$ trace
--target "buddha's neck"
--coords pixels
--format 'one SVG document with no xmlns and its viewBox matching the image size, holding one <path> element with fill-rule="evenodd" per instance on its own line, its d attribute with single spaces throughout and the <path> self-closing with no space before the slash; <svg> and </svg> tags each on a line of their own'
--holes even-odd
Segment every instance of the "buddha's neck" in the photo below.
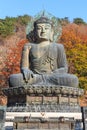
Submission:
<svg viewBox="0 0 87 130">
<path fill-rule="evenodd" d="M 50 41 L 43 41 L 39 43 L 38 46 L 39 46 L 43 47 L 48 45 L 51 44 Z"/>
</svg>

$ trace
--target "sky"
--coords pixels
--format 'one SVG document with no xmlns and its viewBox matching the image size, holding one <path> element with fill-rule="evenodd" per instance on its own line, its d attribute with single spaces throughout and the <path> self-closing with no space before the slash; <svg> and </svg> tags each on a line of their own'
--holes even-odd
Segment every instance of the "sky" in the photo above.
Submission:
<svg viewBox="0 0 87 130">
<path fill-rule="evenodd" d="M 58 18 L 63 18 L 68 17 L 69 21 L 71 21 L 72 22 L 74 18 L 82 18 L 86 23 L 87 21 L 87 0 L 0 0 L 0 19 L 4 19 L 6 16 L 11 17 L 13 17 L 22 16 L 26 14 L 32 16 L 34 16 L 41 11 L 44 10 Z"/>
</svg>

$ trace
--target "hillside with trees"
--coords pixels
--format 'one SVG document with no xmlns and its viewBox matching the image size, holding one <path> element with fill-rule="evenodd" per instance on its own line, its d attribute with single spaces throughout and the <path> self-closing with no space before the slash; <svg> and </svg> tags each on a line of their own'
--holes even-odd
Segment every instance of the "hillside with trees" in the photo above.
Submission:
<svg viewBox="0 0 87 130">
<path fill-rule="evenodd" d="M 27 23 L 31 20 L 31 16 L 25 15 L 23 16 L 19 16 L 15 18 L 7 17 L 4 19 L 0 19 L 0 59 L 0 90 L 5 87 L 8 87 L 8 79 L 10 74 L 15 73 L 19 73 L 20 71 L 20 63 L 22 48 L 24 44 L 28 42 L 26 38 L 26 33 L 25 31 Z M 62 34 L 59 40 L 56 41 L 59 42 L 64 45 L 66 51 L 68 62 L 69 69 L 69 73 L 72 73 L 78 76 L 79 80 L 79 87 L 85 89 L 83 90 L 87 90 L 87 24 L 83 19 L 79 18 L 77 18 L 73 19 L 73 22 L 70 22 L 67 16 L 64 18 L 58 19 L 62 26 Z M 0 93 L 1 96 L 0 100 L 1 104 L 5 104 L 6 100 L 1 90 Z M 84 98 L 85 103 L 87 103 L 86 99 Z"/>
</svg>

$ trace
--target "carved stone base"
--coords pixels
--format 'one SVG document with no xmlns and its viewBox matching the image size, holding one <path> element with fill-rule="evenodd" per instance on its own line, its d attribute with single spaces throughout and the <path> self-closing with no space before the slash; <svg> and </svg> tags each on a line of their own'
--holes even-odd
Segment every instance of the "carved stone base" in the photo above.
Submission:
<svg viewBox="0 0 87 130">
<path fill-rule="evenodd" d="M 7 106 L 21 106 L 25 105 L 40 104 L 69 104 L 67 105 L 78 104 L 79 102 L 79 101 L 78 97 L 75 97 L 71 96 L 73 97 L 68 96 L 70 97 L 64 96 L 60 96 L 62 95 L 56 96 L 37 96 L 31 95 L 31 96 L 27 94 L 25 95 L 20 95 L 12 96 L 8 96 L 8 102 Z"/>
<path fill-rule="evenodd" d="M 74 105 L 79 103 L 79 96 L 83 95 L 83 93 L 84 93 L 82 89 L 69 87 L 63 86 L 51 85 L 53 86 L 47 86 L 41 85 L 43 86 L 38 86 L 32 85 L 34 86 L 25 86 L 21 87 L 9 88 L 3 89 L 4 94 L 7 95 L 8 101 L 7 106 L 25 105 L 40 104 L 66 104 L 70 105 L 74 104 Z"/>
<path fill-rule="evenodd" d="M 14 125 L 14 129 L 39 129 L 37 130 L 46 129 L 65 130 L 74 130 L 74 126 L 75 122 L 74 120 L 77 113 L 77 118 L 79 113 L 80 117 L 81 120 L 81 109 L 79 105 L 79 96 L 83 95 L 84 91 L 82 89 L 69 87 L 63 86 L 58 86 L 54 85 L 50 86 L 46 86 L 42 85 L 43 86 L 37 86 L 33 85 L 35 86 L 25 86 L 17 88 L 18 87 L 13 88 L 9 88 L 3 89 L 4 94 L 6 95 L 8 100 L 7 107 L 7 112 L 9 116 L 9 121 L 11 121 L 11 116 L 12 118 L 14 113 L 14 118 L 15 120 L 13 121 Z M 47 118 L 44 118 L 45 113 L 48 114 Z M 72 117 L 72 121 L 70 118 L 68 117 Z M 66 112 L 66 117 L 65 115 Z M 25 115 L 27 116 L 22 116 Z M 52 118 L 49 117 L 51 116 Z M 52 114 L 53 112 L 53 116 Z M 30 115 L 32 116 L 29 116 Z M 23 117 L 20 117 L 21 116 Z"/>
</svg>

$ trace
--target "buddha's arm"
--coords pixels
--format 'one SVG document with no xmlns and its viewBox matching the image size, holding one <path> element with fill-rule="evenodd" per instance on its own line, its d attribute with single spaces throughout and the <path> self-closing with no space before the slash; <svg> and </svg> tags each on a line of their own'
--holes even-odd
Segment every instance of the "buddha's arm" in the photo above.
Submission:
<svg viewBox="0 0 87 130">
<path fill-rule="evenodd" d="M 58 49 L 57 54 L 58 58 L 57 56 L 57 61 L 58 69 L 57 69 L 53 72 L 60 73 L 67 73 L 68 69 L 67 63 L 66 56 L 65 52 L 64 47 L 63 45 L 58 45 Z"/>
<path fill-rule="evenodd" d="M 21 60 L 21 69 L 26 68 L 28 69 L 29 67 L 29 57 L 30 45 L 29 47 L 27 43 L 23 48 Z"/>
<path fill-rule="evenodd" d="M 30 69 L 29 71 L 29 54 L 31 46 L 28 44 L 26 44 L 23 49 L 22 53 L 21 64 L 21 71 L 23 74 L 25 80 L 28 81 L 29 80 L 31 75 L 33 75 L 33 73 Z"/>
</svg>

